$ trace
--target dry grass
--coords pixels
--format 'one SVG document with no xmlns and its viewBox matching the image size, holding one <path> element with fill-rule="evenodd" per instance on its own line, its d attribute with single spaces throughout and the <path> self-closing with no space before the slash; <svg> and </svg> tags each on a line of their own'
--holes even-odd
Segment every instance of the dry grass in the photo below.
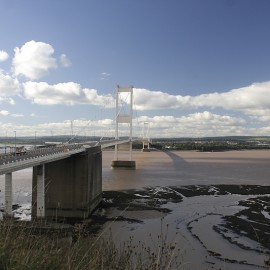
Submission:
<svg viewBox="0 0 270 270">
<path fill-rule="evenodd" d="M 37 234 L 37 228 L 23 225 L 15 226 L 13 221 L 7 220 L 0 222 L 0 270 L 22 270 L 31 269 L 49 270 L 58 269 L 82 270 L 86 269 L 97 270 L 116 269 L 120 270 L 125 269 L 139 269 L 143 270 L 170 269 L 176 269 L 179 265 L 177 259 L 180 251 L 176 249 L 174 243 L 168 244 L 166 241 L 166 231 L 164 236 L 160 235 L 156 241 L 154 249 L 141 242 L 135 244 L 132 238 L 116 247 L 112 239 L 112 235 L 105 237 L 105 235 L 100 236 L 94 238 L 90 236 L 84 237 L 83 228 L 79 227 L 74 231 L 76 241 L 70 242 L 71 238 L 62 238 L 64 236 L 56 233 Z"/>
</svg>

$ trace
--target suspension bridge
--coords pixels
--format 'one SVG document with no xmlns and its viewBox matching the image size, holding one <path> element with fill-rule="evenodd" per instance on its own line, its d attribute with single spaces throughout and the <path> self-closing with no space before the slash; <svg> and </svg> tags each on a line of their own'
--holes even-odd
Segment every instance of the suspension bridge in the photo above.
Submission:
<svg viewBox="0 0 270 270">
<path fill-rule="evenodd" d="M 4 217 L 12 217 L 12 204 L 13 200 L 12 181 L 12 173 L 26 168 L 33 167 L 32 188 L 32 217 L 41 219 L 48 218 L 87 218 L 95 208 L 101 202 L 102 186 L 102 149 L 114 146 L 115 150 L 114 160 L 112 160 L 112 167 L 116 168 L 121 167 L 135 169 L 136 164 L 132 157 L 132 143 L 134 140 L 132 132 L 133 106 L 133 87 L 123 87 L 117 86 L 116 97 L 116 113 L 115 138 L 111 140 L 107 140 L 95 142 L 75 143 L 66 143 L 48 147 L 38 148 L 26 151 L 22 154 L 4 154 L 0 155 L 0 175 L 5 175 L 5 196 Z M 129 97 L 129 101 L 125 103 L 129 105 L 129 110 L 121 113 L 120 97 L 122 93 L 126 93 Z M 142 141 L 144 151 L 149 151 L 149 139 L 145 137 L 148 135 L 147 123 L 145 123 Z M 120 149 L 119 146 L 125 144 L 129 152 L 129 156 L 128 160 L 121 160 L 119 156 Z M 119 128 L 121 124 L 128 128 L 129 136 L 122 138 L 119 137 Z"/>
</svg>

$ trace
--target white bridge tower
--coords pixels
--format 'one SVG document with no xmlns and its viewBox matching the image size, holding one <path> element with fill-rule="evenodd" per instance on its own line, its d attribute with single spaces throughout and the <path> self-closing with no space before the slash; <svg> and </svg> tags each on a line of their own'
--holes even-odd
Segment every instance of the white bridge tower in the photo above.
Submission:
<svg viewBox="0 0 270 270">
<path fill-rule="evenodd" d="M 115 135 L 115 139 L 118 140 L 119 138 L 119 128 L 121 124 L 127 125 L 129 128 L 128 143 L 124 145 L 122 143 L 121 145 L 115 144 L 115 152 L 114 159 L 112 162 L 112 167 L 123 167 L 128 168 L 135 169 L 136 165 L 135 166 L 135 161 L 132 161 L 132 130 L 133 108 L 133 86 L 125 87 L 120 87 L 118 84 L 116 91 L 116 120 Z M 119 160 L 119 150 L 125 148 L 123 147 L 127 147 L 124 149 L 129 151 L 128 160 Z M 123 95 L 125 98 L 125 100 L 122 100 Z M 124 106 L 126 110 L 122 110 Z"/>
<path fill-rule="evenodd" d="M 150 152 L 150 146 L 149 131 L 149 122 L 144 122 L 143 131 L 143 136 L 142 140 L 143 142 L 142 151 L 145 152 Z"/>
</svg>

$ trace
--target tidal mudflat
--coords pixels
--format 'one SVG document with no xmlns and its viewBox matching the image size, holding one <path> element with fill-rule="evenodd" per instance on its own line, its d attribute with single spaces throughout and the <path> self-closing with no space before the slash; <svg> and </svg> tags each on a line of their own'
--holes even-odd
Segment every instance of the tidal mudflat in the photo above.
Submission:
<svg viewBox="0 0 270 270">
<path fill-rule="evenodd" d="M 166 240 L 176 244 L 176 250 L 181 249 L 177 259 L 182 261 L 181 269 L 268 269 L 270 254 L 270 165 L 270 151 L 240 151 L 218 152 L 199 152 L 181 151 L 175 152 L 168 151 L 164 152 L 135 153 L 134 158 L 137 163 L 137 171 L 110 169 L 108 165 L 114 154 L 108 152 L 104 159 L 104 170 L 103 179 L 104 199 L 93 220 L 107 219 L 105 226 L 110 226 L 117 243 L 131 238 L 136 242 L 145 241 L 154 248 L 158 247 L 161 234 Z"/>
<path fill-rule="evenodd" d="M 143 242 L 157 253 L 162 241 L 175 244 L 174 253 L 177 249 L 177 258 L 181 263 L 181 269 L 266 269 L 270 255 L 269 229 L 270 219 L 270 207 L 269 186 L 221 185 L 209 185 L 205 186 L 195 185 L 194 186 L 170 187 L 150 187 L 137 190 L 111 191 L 105 191 L 103 195 L 103 202 L 89 221 L 89 228 L 97 228 L 101 231 L 105 229 L 112 234 L 115 243 L 121 243 L 132 238 L 134 247 Z"/>
<path fill-rule="evenodd" d="M 111 233 L 116 245 L 131 238 L 135 246 L 139 243 L 144 242 L 153 249 L 158 249 L 161 239 L 174 244 L 172 251 L 181 262 L 181 269 L 268 269 L 270 254 L 269 234 L 270 230 L 270 151 L 248 151 L 211 152 L 211 153 L 182 151 L 174 152 L 169 151 L 165 152 L 160 151 L 144 152 L 135 151 L 133 157 L 136 162 L 137 170 L 110 169 L 110 163 L 113 158 L 113 151 L 103 151 L 103 201 L 91 218 L 85 221 L 89 230 L 93 229 L 97 233 Z M 14 174 L 14 181 L 15 203 L 14 212 L 18 217 L 29 218 L 31 201 L 31 170 L 28 169 Z M 3 205 L 4 177 L 0 176 L 0 203 Z"/>
</svg>

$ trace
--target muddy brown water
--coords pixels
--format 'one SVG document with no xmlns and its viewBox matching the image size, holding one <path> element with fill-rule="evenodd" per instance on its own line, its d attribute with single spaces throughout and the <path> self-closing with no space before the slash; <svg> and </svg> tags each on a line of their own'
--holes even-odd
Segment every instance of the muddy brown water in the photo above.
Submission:
<svg viewBox="0 0 270 270">
<path fill-rule="evenodd" d="M 255 151 L 239 151 L 217 152 L 169 151 L 138 152 L 134 152 L 133 157 L 136 162 L 137 170 L 133 171 L 125 170 L 112 170 L 110 167 L 110 162 L 113 158 L 113 152 L 104 152 L 103 159 L 103 189 L 106 190 L 136 189 L 148 186 L 166 186 L 189 185 L 229 184 L 245 184 L 270 185 L 269 175 L 270 171 L 270 151 Z M 124 158 L 128 155 L 122 154 L 119 158 Z"/>
<path fill-rule="evenodd" d="M 103 224 L 103 228 L 111 232 L 116 243 L 127 240 L 133 237 L 134 244 L 143 241 L 154 249 L 159 245 L 159 235 L 166 229 L 167 241 L 175 243 L 180 250 L 178 257 L 182 264 L 175 269 L 259 269 L 268 269 L 265 262 L 270 258 L 267 242 L 260 241 L 260 237 L 269 238 L 270 224 L 269 200 L 260 198 L 269 198 L 270 190 L 270 150 L 253 151 L 230 151 L 226 152 L 158 151 L 146 152 L 134 151 L 133 158 L 136 162 L 136 170 L 118 169 L 111 169 L 110 163 L 114 155 L 113 151 L 103 151 L 103 189 L 107 196 L 105 203 L 106 207 L 100 207 L 95 214 L 99 217 L 105 217 L 109 220 Z M 29 218 L 31 201 L 31 168 L 13 174 L 14 184 L 14 202 L 21 206 L 16 211 L 17 216 L 24 218 Z M 128 202 L 121 201 L 113 204 L 116 195 L 112 191 L 119 191 L 123 194 L 132 194 Z M 0 175 L 0 205 L 3 205 L 4 177 Z M 264 191 L 253 192 L 257 186 L 264 186 Z M 123 159 L 128 157 L 128 153 L 121 153 L 119 157 Z M 251 207 L 248 213 L 248 205 L 258 205 L 256 209 Z M 253 228 L 255 237 L 251 237 L 250 227 Z M 246 192 L 239 190 L 242 185 Z M 235 184 L 238 187 L 234 193 Z"/>
</svg>

